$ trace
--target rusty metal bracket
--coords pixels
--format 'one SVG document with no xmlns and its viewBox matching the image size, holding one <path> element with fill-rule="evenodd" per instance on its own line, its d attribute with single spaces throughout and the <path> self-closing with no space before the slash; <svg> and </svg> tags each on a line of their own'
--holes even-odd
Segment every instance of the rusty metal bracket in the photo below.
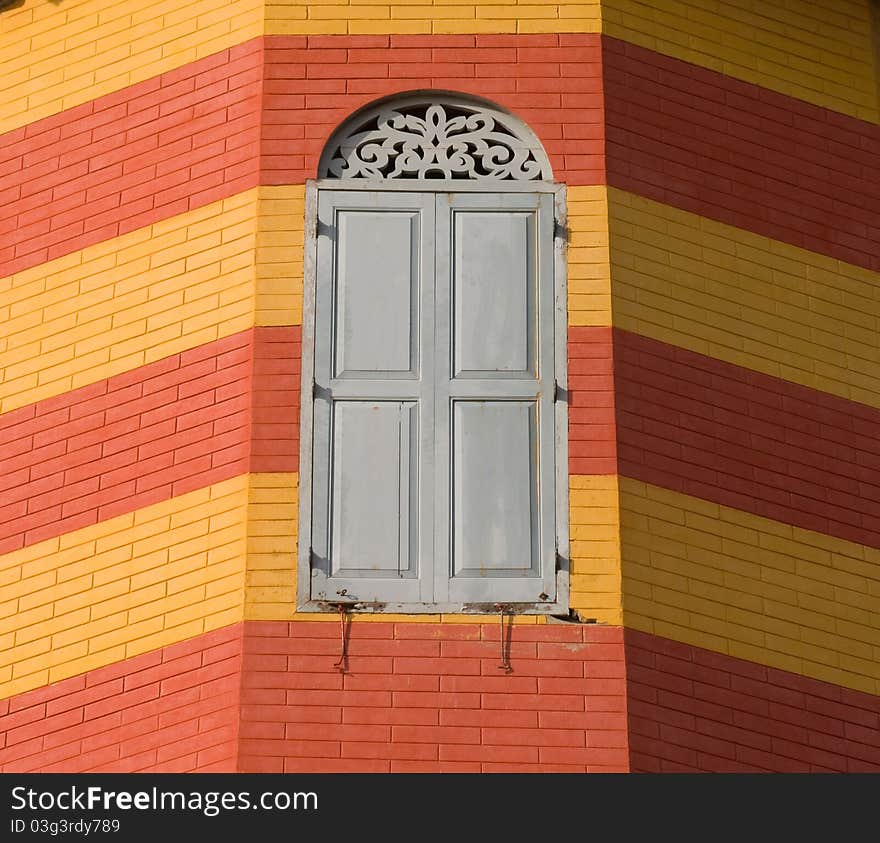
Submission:
<svg viewBox="0 0 880 843">
<path fill-rule="evenodd" d="M 347 672 L 348 668 L 348 645 L 351 620 L 347 616 L 347 611 L 351 604 L 344 603 L 333 604 L 338 609 L 340 617 L 340 657 L 333 667 L 343 674 Z"/>
<path fill-rule="evenodd" d="M 513 613 L 508 611 L 508 607 L 504 604 L 496 604 L 495 609 L 500 613 L 500 639 L 501 663 L 496 667 L 508 674 L 512 673 L 513 669 L 510 660 L 510 650 Z M 507 613 L 512 620 L 508 625 L 507 635 L 505 635 L 505 616 Z"/>
</svg>

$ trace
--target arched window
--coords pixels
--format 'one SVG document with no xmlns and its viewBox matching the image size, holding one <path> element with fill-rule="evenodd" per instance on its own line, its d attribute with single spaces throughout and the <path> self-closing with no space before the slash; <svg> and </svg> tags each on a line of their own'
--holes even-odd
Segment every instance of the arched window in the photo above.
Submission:
<svg viewBox="0 0 880 843">
<path fill-rule="evenodd" d="M 440 92 L 423 92 L 381 101 L 354 114 L 328 139 L 319 166 L 319 179 L 308 184 L 300 512 L 299 602 L 302 609 L 320 609 L 336 603 L 371 611 L 485 611 L 502 605 L 509 611 L 567 612 L 567 459 L 564 393 L 566 303 L 563 231 L 564 187 L 553 182 L 549 161 L 539 141 L 522 122 L 490 103 Z"/>
</svg>

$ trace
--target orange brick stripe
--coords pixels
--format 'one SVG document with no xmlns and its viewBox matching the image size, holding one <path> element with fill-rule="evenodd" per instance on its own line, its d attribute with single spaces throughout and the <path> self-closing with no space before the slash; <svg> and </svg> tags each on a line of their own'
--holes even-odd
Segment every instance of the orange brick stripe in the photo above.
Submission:
<svg viewBox="0 0 880 843">
<path fill-rule="evenodd" d="M 332 666 L 339 656 L 338 625 L 323 622 L 245 621 L 0 701 L 0 771 L 401 771 L 622 771 L 628 768 L 623 632 L 619 627 L 567 625 L 514 625 L 510 653 L 515 674 L 500 675 L 496 625 L 368 622 L 351 625 L 348 672 L 344 675 Z"/>
<path fill-rule="evenodd" d="M 880 546 L 880 410 L 620 330 L 615 330 L 615 374 L 620 474 L 771 519 L 873 547 Z"/>
<path fill-rule="evenodd" d="M 624 190 L 794 245 L 873 270 L 880 270 L 880 126 L 830 111 L 775 92 L 608 37 L 603 37 L 603 70 L 605 83 L 608 183 Z"/>
<path fill-rule="evenodd" d="M 569 473 L 573 475 L 607 475 L 617 473 L 612 340 L 612 328 L 573 326 L 568 327 L 569 383 Z"/>
<path fill-rule="evenodd" d="M 435 87 L 462 90 L 497 100 L 530 123 L 546 145 L 558 179 L 573 184 L 596 184 L 604 182 L 600 36 L 596 35 L 514 35 L 506 36 L 268 36 L 216 54 L 0 136 L 0 277 L 229 196 L 258 184 L 299 184 L 316 174 L 317 160 L 325 139 L 348 114 L 378 96 L 394 92 Z"/>
<path fill-rule="evenodd" d="M 0 435 L 5 445 L 0 467 L 0 552 L 8 552 L 243 474 L 249 471 L 251 451 L 259 471 L 293 471 L 298 445 L 299 328 L 255 328 L 0 416 Z"/>
<path fill-rule="evenodd" d="M 260 100 L 262 81 L 262 40 L 256 39 L 0 136 L 0 277 L 255 187 L 258 179 Z"/>
<path fill-rule="evenodd" d="M 301 327 L 254 328 L 254 363 L 252 380 L 250 472 L 295 472 L 299 470 L 300 375 L 301 368 Z"/>
<path fill-rule="evenodd" d="M 848 689 L 644 633 L 626 630 L 627 696 L 631 769 L 637 772 L 880 772 L 880 697 Z"/>
<path fill-rule="evenodd" d="M 505 676 L 499 670 L 498 625 L 356 622 L 351 625 L 348 673 L 342 674 L 333 667 L 339 656 L 338 626 L 319 622 L 247 622 L 245 626 L 240 754 L 240 769 L 246 772 L 585 771 L 626 771 L 627 751 L 622 630 L 618 627 L 567 625 L 516 625 L 512 630 L 510 657 L 515 672 Z"/>
<path fill-rule="evenodd" d="M 242 626 L 236 624 L 4 700 L 0 700 L 0 772 L 227 772 L 236 770 Z"/>
</svg>

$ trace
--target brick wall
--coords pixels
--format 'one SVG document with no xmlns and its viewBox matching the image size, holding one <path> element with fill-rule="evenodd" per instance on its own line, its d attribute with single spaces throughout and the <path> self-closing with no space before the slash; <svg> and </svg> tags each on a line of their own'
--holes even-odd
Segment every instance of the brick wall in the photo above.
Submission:
<svg viewBox="0 0 880 843">
<path fill-rule="evenodd" d="M 579 612 L 583 619 L 618 625 L 622 623 L 618 478 L 615 474 L 573 475 L 569 477 L 570 487 L 570 606 Z"/>
<path fill-rule="evenodd" d="M 47 6 L 39 0 L 26 0 L 13 8 L 5 9 L 0 20 L 0 30 L 6 40 L 0 66 L 0 114 L 0 131 L 7 131 L 137 84 L 160 74 L 215 54 L 262 34 L 263 4 L 257 0 L 204 0 L 198 4 L 158 3 L 135 0 L 122 6 L 102 0 L 69 0 L 62 6 Z"/>
<path fill-rule="evenodd" d="M 253 373 L 253 384 L 249 410 L 251 422 L 250 470 L 256 472 L 296 472 L 299 468 L 300 375 L 301 361 L 301 328 L 296 327 L 259 327 L 254 330 Z"/>
<path fill-rule="evenodd" d="M 880 698 L 750 662 L 629 630 L 625 633 L 627 669 L 628 715 L 632 770 L 638 772 L 880 772 Z"/>
<path fill-rule="evenodd" d="M 595 626 L 513 625 L 509 650 L 514 673 L 500 672 L 499 624 L 387 623 L 354 621 L 349 629 L 348 669 L 344 674 L 333 668 L 340 654 L 339 622 L 252 622 L 245 628 L 240 757 L 242 771 L 286 772 L 397 771 L 619 771 L 627 768 L 621 629 Z"/>
<path fill-rule="evenodd" d="M 878 635 L 875 618 L 880 602 L 880 569 L 877 549 L 856 544 L 622 477 L 621 484 L 621 560 L 623 579 L 624 623 L 632 628 L 871 694 L 878 694 L 880 675 L 876 654 Z"/>
<path fill-rule="evenodd" d="M 257 217 L 258 232 L 255 254 L 257 281 L 255 312 L 255 323 L 262 326 L 294 326 L 302 324 L 302 297 L 303 293 L 305 185 L 261 186 L 258 192 Z"/>
<path fill-rule="evenodd" d="M 355 110 L 381 96 L 406 91 L 428 89 L 453 90 L 485 97 L 514 112 L 532 128 L 547 150 L 556 179 L 576 186 L 604 183 L 602 108 L 601 51 L 599 36 L 588 34 L 509 35 L 314 37 L 267 37 L 265 59 L 267 79 L 263 99 L 261 184 L 296 184 L 315 176 L 320 151 L 333 130 Z"/>
<path fill-rule="evenodd" d="M 254 194 L 248 192 L 228 199 L 22 271 L 0 281 L 3 299 L 4 332 L 0 344 L 2 350 L 0 392 L 3 413 L 127 372 L 252 327 L 253 296 Z"/>
<path fill-rule="evenodd" d="M 6 445 L 1 467 L 4 505 L 0 511 L 0 550 L 9 551 L 90 525 L 246 472 L 251 451 L 249 421 L 253 337 L 250 330 L 59 396 L 4 414 L 0 423 Z"/>
<path fill-rule="evenodd" d="M 232 195 L 256 185 L 259 165 L 259 112 L 262 83 L 262 40 L 254 40 L 106 95 L 7 133 L 0 141 L 0 188 L 5 198 L 3 215 L 10 242 L 0 253 L 0 274 L 13 273 Z"/>
<path fill-rule="evenodd" d="M 236 768 L 241 660 L 241 626 L 235 625 L 104 667 L 0 702 L 0 771 L 85 772 L 229 772 Z"/>
<path fill-rule="evenodd" d="M 507 2 L 489 4 L 461 2 L 453 5 L 437 0 L 420 0 L 416 2 L 381 2 L 343 6 L 324 0 L 305 6 L 293 0 L 274 0 L 266 5 L 266 32 L 281 34 L 365 34 L 534 33 L 598 32 L 600 27 L 600 4 L 598 0 L 553 2 L 549 0 L 535 0 L 527 5 Z"/>
<path fill-rule="evenodd" d="M 611 328 L 590 328 L 570 326 L 568 333 L 569 470 L 571 474 L 612 474 L 616 472 L 616 435 L 614 413 L 614 392 Z"/>
<path fill-rule="evenodd" d="M 609 189 L 609 220 L 614 278 L 613 292 L 614 326 L 768 375 L 865 404 L 880 406 L 880 386 L 875 375 L 880 357 L 877 335 L 880 329 L 880 292 L 872 271 L 615 189 Z"/>
<path fill-rule="evenodd" d="M 142 769 L 627 770 L 626 700 L 629 695 L 632 762 L 637 769 L 867 769 L 876 762 L 878 489 L 875 482 L 877 382 L 878 113 L 865 0 L 772 4 L 606 0 L 602 38 L 599 3 L 508 5 L 273 3 L 108 5 L 106 0 L 67 0 L 60 6 L 26 0 L 0 17 L 9 48 L 0 66 L 0 259 L 0 425 L 7 478 L 0 489 L 0 762 L 16 769 Z M 510 628 L 513 674 L 498 671 L 498 626 L 458 615 L 358 618 L 352 623 L 348 672 L 337 672 L 338 619 L 295 615 L 304 191 L 327 136 L 355 109 L 382 95 L 429 87 L 490 97 L 534 128 L 568 194 L 571 606 L 600 624 L 562 625 L 521 618 Z M 628 685 L 620 622 L 628 624 Z"/>
<path fill-rule="evenodd" d="M 6 698 L 218 629 L 242 620 L 244 584 L 247 476 L 240 476 L 4 554 L 0 559 L 3 586 L 0 622 L 0 680 Z"/>
<path fill-rule="evenodd" d="M 808 2 L 755 4 L 747 0 L 727 0 L 722 4 L 705 0 L 605 0 L 602 4 L 603 32 L 610 36 L 794 97 L 865 120 L 879 120 L 877 91 L 872 84 L 873 67 L 870 0 L 812 0 Z"/>
<path fill-rule="evenodd" d="M 245 618 L 249 620 L 279 620 L 291 618 L 296 608 L 298 495 L 298 475 L 285 473 L 259 473 L 249 477 L 247 560 L 247 568 L 245 592 Z"/>
<path fill-rule="evenodd" d="M 615 335 L 615 393 L 620 472 L 624 475 L 799 527 L 880 548 L 880 488 L 876 471 L 880 464 L 880 410 L 855 403 L 619 330 Z"/>
<path fill-rule="evenodd" d="M 606 190 L 602 185 L 572 185 L 566 190 L 568 240 L 567 245 L 568 285 L 568 325 L 601 327 L 611 325 L 611 297 L 608 220 L 608 200 Z M 572 134 L 578 129 L 568 129 Z"/>
<path fill-rule="evenodd" d="M 879 126 L 839 114 L 607 37 L 603 41 L 603 68 L 606 117 L 608 183 L 630 192 L 803 248 L 818 252 L 876 271 L 880 268 L 876 215 L 872 211 L 880 195 Z"/>
</svg>

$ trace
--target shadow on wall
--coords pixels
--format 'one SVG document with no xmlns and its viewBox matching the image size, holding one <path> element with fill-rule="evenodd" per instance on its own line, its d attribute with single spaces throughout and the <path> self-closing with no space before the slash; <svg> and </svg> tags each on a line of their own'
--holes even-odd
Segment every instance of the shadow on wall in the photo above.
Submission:
<svg viewBox="0 0 880 843">
<path fill-rule="evenodd" d="M 7 11 L 21 7 L 24 4 L 25 0 L 0 0 L 0 14 Z M 62 0 L 49 0 L 57 5 Z"/>
</svg>

